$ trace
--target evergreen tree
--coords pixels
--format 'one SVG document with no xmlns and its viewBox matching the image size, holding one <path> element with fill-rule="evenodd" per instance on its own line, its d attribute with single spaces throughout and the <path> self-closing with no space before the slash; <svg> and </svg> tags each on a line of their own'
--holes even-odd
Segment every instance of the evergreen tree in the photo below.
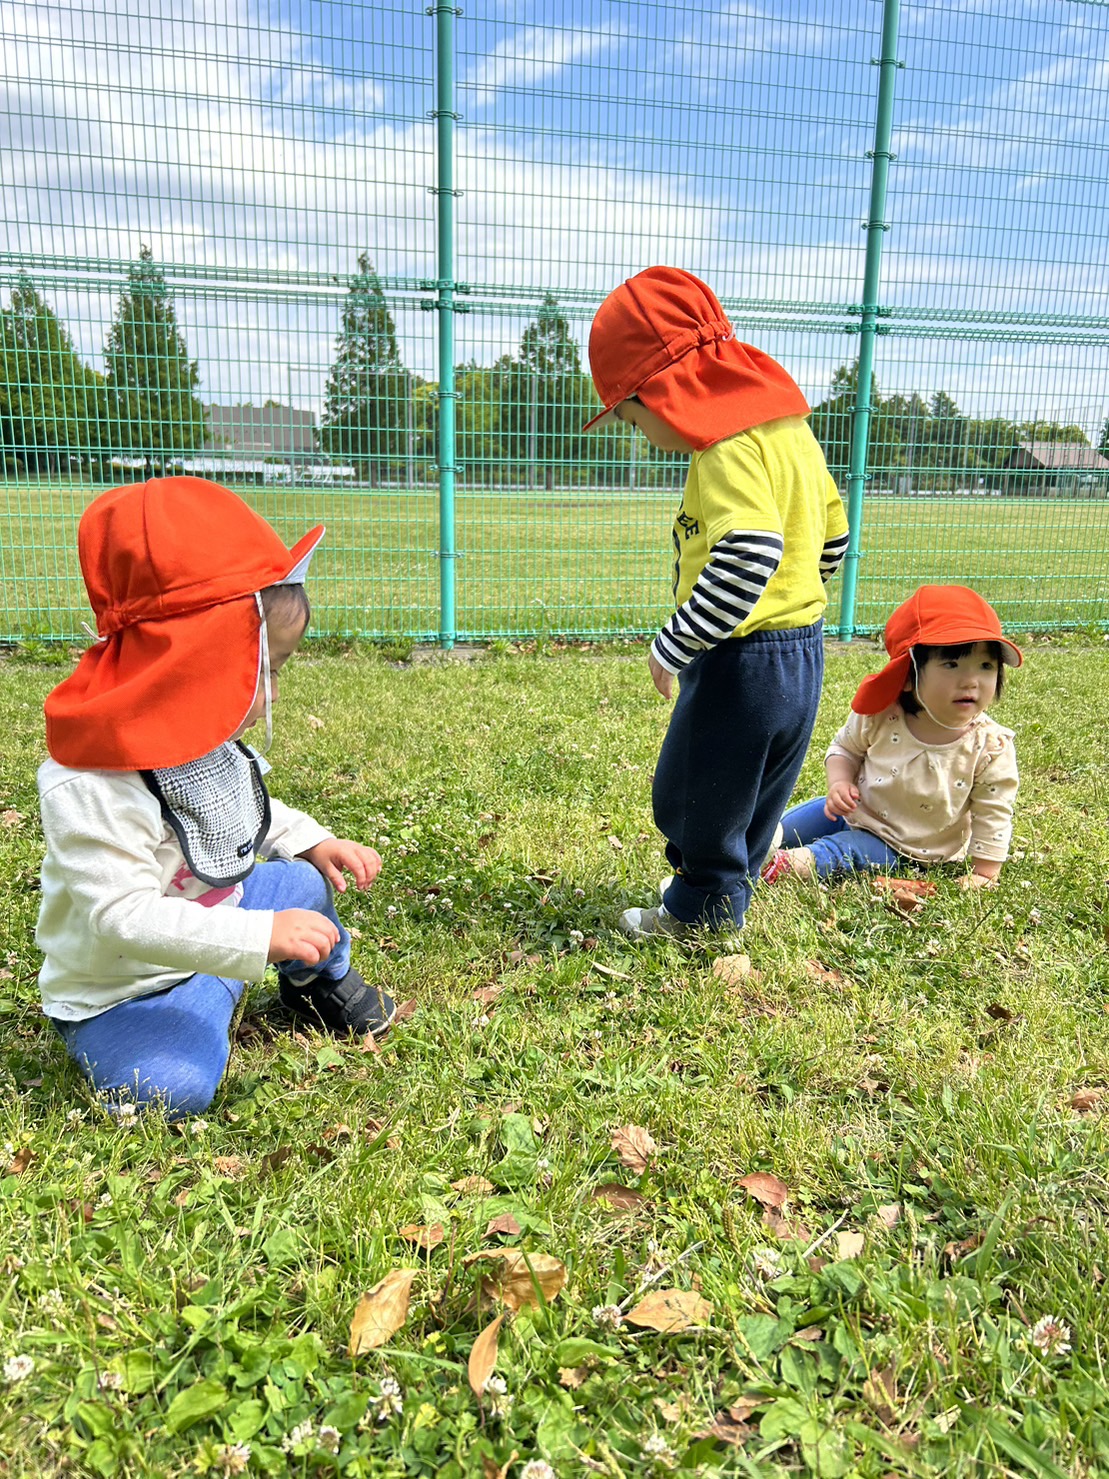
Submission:
<svg viewBox="0 0 1109 1479">
<path fill-rule="evenodd" d="M 535 470 L 545 468 L 545 488 L 553 489 L 556 463 L 579 463 L 583 451 L 580 427 L 588 417 L 589 381 L 581 369 L 579 349 L 553 294 L 546 293 L 535 320 L 524 330 L 517 359 L 509 375 L 509 394 L 503 420 L 513 458 L 526 464 L 529 485 L 534 482 Z"/>
<path fill-rule="evenodd" d="M 71 459 L 78 458 L 84 466 L 92 466 L 104 443 L 106 410 L 104 378 L 83 364 L 64 325 L 28 279 L 22 278 L 13 291 L 10 305 L 0 316 L 0 446 L 6 460 L 13 460 L 29 472 L 60 472 L 68 469 Z"/>
<path fill-rule="evenodd" d="M 852 364 L 839 366 L 831 377 L 829 397 L 813 409 L 810 423 L 814 434 L 821 445 L 830 470 L 842 489 L 849 469 L 851 440 L 858 379 L 858 360 Z M 868 465 L 873 470 L 886 471 L 901 464 L 902 449 L 898 431 L 900 397 L 893 400 L 891 412 L 880 395 L 876 376 L 871 376 L 871 409 L 868 444 Z"/>
<path fill-rule="evenodd" d="M 113 438 L 119 450 L 142 454 L 151 472 L 155 463 L 164 468 L 168 454 L 192 449 L 202 444 L 207 432 L 205 411 L 196 394 L 200 382 L 197 361 L 191 360 L 161 268 L 154 262 L 150 247 L 143 245 L 137 262 L 131 265 L 106 346 L 107 381 L 113 425 Z"/>
<path fill-rule="evenodd" d="M 1107 416 L 1101 431 L 1098 443 L 1098 450 L 1101 455 L 1109 460 L 1109 416 Z"/>
<path fill-rule="evenodd" d="M 412 409 L 410 379 L 401 362 L 394 323 L 386 303 L 381 283 L 366 252 L 357 257 L 358 272 L 350 280 L 335 360 L 327 382 L 324 411 L 319 436 L 323 451 L 353 464 L 365 478 L 390 459 L 404 454 Z"/>
</svg>

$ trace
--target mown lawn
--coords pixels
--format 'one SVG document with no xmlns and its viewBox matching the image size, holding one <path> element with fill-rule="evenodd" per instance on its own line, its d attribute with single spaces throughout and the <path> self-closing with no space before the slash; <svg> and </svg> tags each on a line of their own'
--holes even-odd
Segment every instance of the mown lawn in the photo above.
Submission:
<svg viewBox="0 0 1109 1479">
<path fill-rule="evenodd" d="M 559 488 L 550 493 L 480 489 L 465 484 L 458 491 L 456 514 L 456 626 L 461 639 L 533 636 L 614 637 L 654 631 L 671 609 L 671 532 L 678 490 Z M 1109 626 L 1109 501 L 940 495 L 933 497 L 870 496 L 864 508 L 856 624 L 859 631 L 880 631 L 889 611 L 921 582 L 962 583 L 987 592 L 1006 625 L 1016 629 Z M 440 629 L 438 493 L 432 485 L 410 489 L 244 488 L 239 490 L 290 542 L 321 521 L 329 530 L 311 572 L 316 630 L 346 636 L 435 639 Z M 76 553 L 78 518 L 97 490 L 75 486 L 0 484 L 0 540 L 5 550 L 5 584 L 0 596 L 0 641 L 77 635 L 88 616 Z M 841 581 L 830 587 L 829 630 L 836 628 Z"/>
<path fill-rule="evenodd" d="M 274 980 L 253 986 L 226 1084 L 204 1123 L 113 1122 L 93 1105 L 36 1008 L 33 930 L 40 845 L 33 777 L 41 752 L 40 702 L 60 671 L 15 659 L 0 663 L 0 1073 L 3 1083 L 0 1183 L 0 1472 L 19 1475 L 291 1474 L 500 1476 L 581 1475 L 1109 1475 L 1107 1350 L 1109 1030 L 1105 890 L 1109 867 L 1105 647 L 1035 642 L 997 713 L 1017 730 L 1024 779 L 1013 855 L 997 891 L 965 896 L 949 875 L 911 923 L 861 885 L 780 887 L 759 894 L 744 940 L 754 971 L 723 980 L 711 954 L 624 943 L 612 930 L 620 906 L 650 899 L 662 868 L 649 810 L 649 778 L 668 711 L 649 685 L 642 649 L 521 653 L 396 667 L 369 653 L 302 656 L 288 667 L 274 748 L 274 792 L 381 848 L 386 866 L 371 895 L 343 900 L 362 966 L 412 1008 L 377 1053 L 295 1032 L 273 1012 Z M 359 1298 L 396 1270 L 413 1270 L 405 1321 L 382 1347 L 351 1359 L 347 1346 Z M 505 1306 L 478 1300 L 480 1278 L 518 1264 L 507 1291 L 531 1301 L 499 1326 L 495 1376 L 479 1401 L 467 1378 L 472 1347 Z M 819 785 L 819 757 L 873 651 L 834 652 L 805 792 Z M 668 1289 L 669 1332 L 631 1322 L 648 1295 Z M 646 1130 L 645 1170 L 614 1131 Z M 520 1250 L 553 1297 L 538 1305 Z"/>
</svg>

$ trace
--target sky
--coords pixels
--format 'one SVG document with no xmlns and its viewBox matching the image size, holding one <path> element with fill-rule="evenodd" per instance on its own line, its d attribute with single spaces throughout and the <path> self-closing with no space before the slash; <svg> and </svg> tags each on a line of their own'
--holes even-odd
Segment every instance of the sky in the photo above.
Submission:
<svg viewBox="0 0 1109 1479">
<path fill-rule="evenodd" d="M 436 315 L 421 308 L 436 266 L 435 23 L 420 4 L 303 0 L 98 0 L 98 5 L 0 0 L 4 268 L 27 271 L 64 318 L 81 353 L 98 368 L 126 263 L 147 243 L 164 266 L 207 401 L 277 400 L 320 411 L 347 279 L 365 249 L 386 282 L 406 365 L 436 377 Z M 625 276 L 659 261 L 695 270 L 725 299 L 739 334 L 776 354 L 817 402 L 837 365 L 855 358 L 863 276 L 882 17 L 879 0 L 715 0 L 683 6 L 644 0 L 469 0 L 456 23 L 456 279 L 470 286 L 455 321 L 457 361 L 488 363 L 516 347 L 545 290 L 559 298 L 584 348 L 595 304 Z M 880 301 L 885 310 L 876 367 L 881 390 L 947 391 L 969 415 L 1078 421 L 1094 437 L 1109 411 L 1109 6 L 1089 0 L 902 0 Z"/>
</svg>

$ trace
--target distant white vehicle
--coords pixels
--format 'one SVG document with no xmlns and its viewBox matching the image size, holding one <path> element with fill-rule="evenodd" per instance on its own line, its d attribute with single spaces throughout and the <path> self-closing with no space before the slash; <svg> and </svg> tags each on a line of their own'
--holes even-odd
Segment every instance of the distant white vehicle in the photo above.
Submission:
<svg viewBox="0 0 1109 1479">
<path fill-rule="evenodd" d="M 356 471 L 353 466 L 345 465 L 318 464 L 305 467 L 304 474 L 306 480 L 314 483 L 329 484 L 354 481 L 356 477 Z"/>
</svg>

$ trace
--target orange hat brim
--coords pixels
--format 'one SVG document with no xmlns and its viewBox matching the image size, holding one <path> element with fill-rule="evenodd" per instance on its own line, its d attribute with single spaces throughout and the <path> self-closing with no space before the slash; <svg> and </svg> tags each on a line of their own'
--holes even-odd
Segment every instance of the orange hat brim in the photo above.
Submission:
<svg viewBox="0 0 1109 1479">
<path fill-rule="evenodd" d="M 234 734 L 250 710 L 258 686 L 261 622 L 255 596 L 246 596 L 175 617 L 132 624 L 84 652 L 73 674 L 50 693 L 45 704 L 47 746 L 54 759 L 70 768 L 117 770 L 159 769 L 187 763 L 217 748 Z"/>
</svg>

